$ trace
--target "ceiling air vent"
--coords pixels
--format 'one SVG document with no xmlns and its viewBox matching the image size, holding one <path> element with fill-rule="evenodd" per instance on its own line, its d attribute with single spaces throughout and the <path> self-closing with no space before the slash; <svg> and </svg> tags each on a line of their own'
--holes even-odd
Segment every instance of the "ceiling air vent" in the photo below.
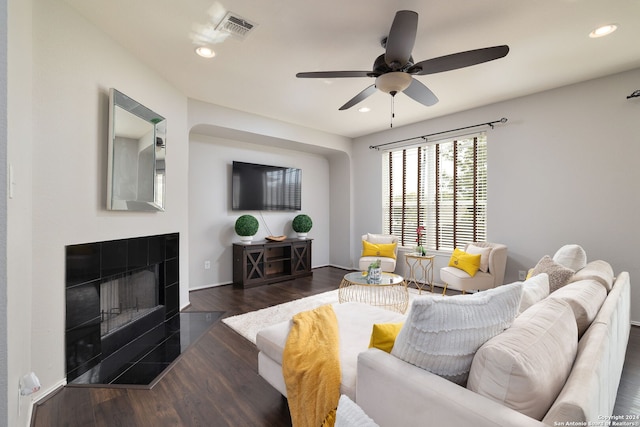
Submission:
<svg viewBox="0 0 640 427">
<path fill-rule="evenodd" d="M 245 19 L 229 11 L 218 25 L 215 30 L 228 32 L 232 35 L 242 39 L 245 39 L 249 34 L 256 26 L 256 24 L 248 21 Z"/>
</svg>

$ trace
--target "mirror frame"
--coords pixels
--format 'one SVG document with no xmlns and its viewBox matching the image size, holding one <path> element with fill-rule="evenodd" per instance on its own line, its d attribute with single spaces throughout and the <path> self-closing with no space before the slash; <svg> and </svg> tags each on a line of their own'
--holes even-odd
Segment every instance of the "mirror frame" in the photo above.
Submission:
<svg viewBox="0 0 640 427">
<path fill-rule="evenodd" d="M 115 89 L 109 88 L 109 119 L 107 185 L 107 209 L 122 211 L 164 211 L 165 206 L 166 170 L 165 164 L 166 154 L 166 118 L 156 113 Z"/>
</svg>

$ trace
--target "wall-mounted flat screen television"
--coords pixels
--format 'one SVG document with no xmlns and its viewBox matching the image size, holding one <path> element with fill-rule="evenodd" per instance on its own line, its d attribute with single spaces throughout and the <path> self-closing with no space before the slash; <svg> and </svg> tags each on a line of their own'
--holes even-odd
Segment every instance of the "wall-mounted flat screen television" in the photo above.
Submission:
<svg viewBox="0 0 640 427">
<path fill-rule="evenodd" d="M 234 161 L 232 167 L 232 210 L 256 210 L 289 211 L 301 210 L 302 170 L 296 168 L 264 165 L 240 162 Z"/>
</svg>

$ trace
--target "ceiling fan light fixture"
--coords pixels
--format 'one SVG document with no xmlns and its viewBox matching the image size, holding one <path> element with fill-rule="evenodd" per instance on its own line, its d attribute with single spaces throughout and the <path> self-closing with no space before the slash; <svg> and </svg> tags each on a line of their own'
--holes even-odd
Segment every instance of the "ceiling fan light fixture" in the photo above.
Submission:
<svg viewBox="0 0 640 427">
<path fill-rule="evenodd" d="M 616 24 L 608 24 L 599 27 L 593 30 L 589 35 L 590 38 L 597 38 L 605 36 L 610 34 L 617 30 L 617 28 L 618 28 Z"/>
<path fill-rule="evenodd" d="M 380 75 L 376 79 L 375 86 L 380 90 L 386 93 L 395 95 L 396 93 L 404 91 L 411 83 L 412 79 L 411 75 L 404 72 L 391 72 Z"/>
</svg>

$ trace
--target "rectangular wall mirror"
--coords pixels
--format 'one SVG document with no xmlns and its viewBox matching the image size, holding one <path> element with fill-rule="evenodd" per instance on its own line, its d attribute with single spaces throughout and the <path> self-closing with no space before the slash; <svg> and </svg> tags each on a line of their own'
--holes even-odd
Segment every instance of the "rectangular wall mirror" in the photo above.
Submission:
<svg viewBox="0 0 640 427">
<path fill-rule="evenodd" d="M 107 209 L 112 210 L 137 211 L 163 211 L 165 206 L 165 169 L 166 147 L 166 119 L 111 87 L 109 95 L 109 133 L 107 195 Z"/>
</svg>

